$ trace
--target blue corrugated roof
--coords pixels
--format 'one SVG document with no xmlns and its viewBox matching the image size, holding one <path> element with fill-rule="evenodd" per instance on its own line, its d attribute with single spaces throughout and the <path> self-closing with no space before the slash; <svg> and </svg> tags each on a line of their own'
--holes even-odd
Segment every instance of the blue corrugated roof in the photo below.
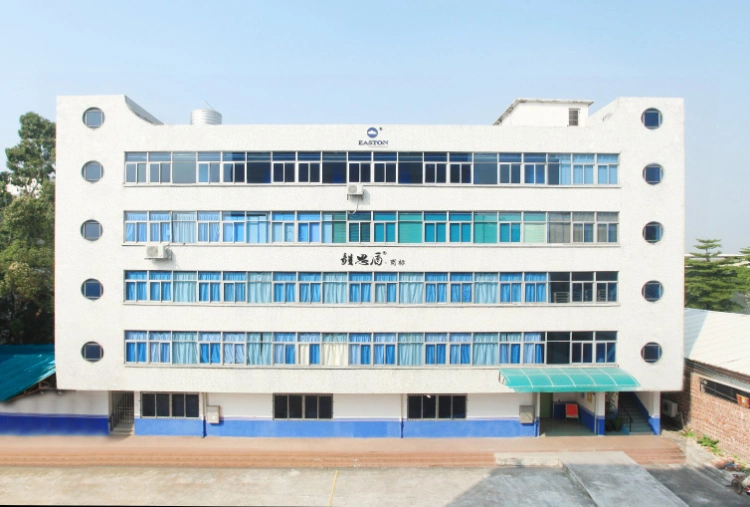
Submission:
<svg viewBox="0 0 750 507">
<path fill-rule="evenodd" d="M 55 373 L 54 345 L 7 345 L 0 347 L 0 402 L 5 401 L 21 393 L 30 387 Z"/>
</svg>

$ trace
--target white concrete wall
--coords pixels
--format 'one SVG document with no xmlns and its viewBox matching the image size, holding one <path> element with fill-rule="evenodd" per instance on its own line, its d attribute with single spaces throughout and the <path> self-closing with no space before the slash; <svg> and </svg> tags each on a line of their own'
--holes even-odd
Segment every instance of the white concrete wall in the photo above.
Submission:
<svg viewBox="0 0 750 507">
<path fill-rule="evenodd" d="M 661 392 L 656 392 L 641 391 L 635 393 L 648 412 L 651 417 L 660 417 L 661 403 Z"/>
<path fill-rule="evenodd" d="M 60 391 L 61 395 L 52 389 L 42 394 L 38 393 L 26 396 L 9 401 L 0 403 L 0 413 L 39 414 L 72 415 L 94 415 L 107 416 L 109 412 L 109 393 L 104 391 Z"/>
<path fill-rule="evenodd" d="M 517 394 L 469 394 L 467 400 L 467 419 L 485 419 L 508 418 L 519 418 L 520 405 L 529 405 L 533 404 L 533 394 L 529 393 Z"/>
<path fill-rule="evenodd" d="M 379 138 L 389 140 L 388 151 L 474 151 L 574 153 L 620 153 L 620 185 L 614 187 L 406 186 L 369 184 L 363 210 L 475 210 L 620 211 L 620 245 L 601 245 L 386 246 L 389 255 L 406 261 L 399 271 L 556 271 L 619 270 L 619 303 L 614 305 L 467 308 L 458 306 L 423 308 L 321 307 L 238 307 L 123 304 L 123 271 L 129 269 L 338 271 L 343 251 L 372 254 L 384 248 L 349 245 L 277 246 L 173 246 L 173 261 L 158 262 L 143 260 L 143 246 L 123 246 L 123 210 L 353 210 L 343 186 L 289 185 L 124 186 L 124 151 L 290 150 L 356 150 L 369 125 L 293 125 L 153 126 L 132 113 L 121 96 L 60 97 L 58 101 L 56 253 L 56 356 L 59 386 L 68 389 L 144 390 L 255 393 L 284 392 L 376 393 L 431 392 L 454 393 L 509 393 L 498 381 L 497 368 L 352 369 L 273 369 L 125 366 L 123 335 L 125 329 L 245 331 L 499 331 L 618 330 L 617 364 L 636 378 L 644 391 L 679 390 L 682 379 L 682 350 L 684 198 L 684 120 L 682 99 L 624 98 L 606 109 L 608 116 L 587 127 L 437 126 L 384 125 Z M 642 226 L 655 219 L 665 225 L 665 238 L 655 246 L 642 240 Z M 643 109 L 657 106 L 664 115 L 664 125 L 658 130 L 646 130 L 639 121 Z M 646 302 L 641 295 L 642 285 L 651 279 L 663 282 L 666 295 L 657 303 Z M 89 218 L 99 220 L 105 232 L 99 241 L 89 242 L 80 237 L 80 225 Z M 104 164 L 104 179 L 94 184 L 82 180 L 81 167 L 92 159 Z M 90 364 L 80 357 L 81 346 L 91 339 L 103 344 L 104 359 Z M 647 185 L 642 179 L 643 166 L 657 161 L 666 169 L 661 185 Z M 105 111 L 105 124 L 91 131 L 80 121 L 84 110 L 95 106 Z M 91 302 L 80 295 L 81 283 L 91 277 L 104 285 L 104 297 Z M 641 360 L 640 348 L 649 341 L 661 343 L 664 353 L 659 363 L 647 364 Z"/>
<path fill-rule="evenodd" d="M 401 411 L 401 401 L 406 402 L 407 396 L 398 394 L 380 395 L 357 395 L 335 394 L 333 401 L 333 411 L 334 419 L 395 419 L 406 418 L 406 405 Z"/>
<path fill-rule="evenodd" d="M 210 393 L 206 395 L 208 406 L 220 406 L 220 413 L 222 418 L 263 419 L 271 419 L 273 415 L 273 398 L 272 394 L 247 394 L 225 393 Z"/>
<path fill-rule="evenodd" d="M 501 125 L 506 126 L 552 127 L 550 126 L 567 127 L 569 124 L 569 109 L 579 109 L 579 127 L 585 126 L 588 115 L 588 105 L 584 103 L 544 102 L 519 102 L 514 108 L 508 116 L 504 118 Z"/>
</svg>

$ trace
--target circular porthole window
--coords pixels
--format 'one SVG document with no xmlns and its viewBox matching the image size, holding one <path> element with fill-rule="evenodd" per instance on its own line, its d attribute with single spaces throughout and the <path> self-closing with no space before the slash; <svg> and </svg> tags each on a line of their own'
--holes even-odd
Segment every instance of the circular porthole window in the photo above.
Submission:
<svg viewBox="0 0 750 507">
<path fill-rule="evenodd" d="M 97 162 L 92 161 L 84 165 L 82 171 L 82 175 L 85 180 L 89 182 L 94 183 L 100 180 L 103 176 L 103 169 L 101 165 Z"/>
<path fill-rule="evenodd" d="M 81 289 L 82 293 L 87 299 L 94 300 L 98 299 L 102 296 L 103 292 L 103 287 L 99 281 L 94 279 L 87 279 L 82 285 Z"/>
<path fill-rule="evenodd" d="M 90 362 L 96 362 L 100 360 L 103 356 L 103 349 L 99 343 L 93 342 L 88 342 L 84 344 L 81 350 L 81 354 L 84 359 Z"/>
<path fill-rule="evenodd" d="M 656 222 L 650 222 L 643 228 L 643 236 L 646 241 L 650 243 L 657 243 L 662 239 L 663 235 L 663 227 L 660 223 Z"/>
<path fill-rule="evenodd" d="M 655 363 L 661 359 L 662 353 L 662 347 L 658 343 L 650 342 L 643 346 L 641 351 L 641 355 L 644 361 L 648 363 Z"/>
<path fill-rule="evenodd" d="M 649 129 L 656 129 L 660 127 L 662 123 L 663 118 L 661 112 L 657 109 L 653 108 L 649 108 L 642 113 L 641 119 L 644 126 Z"/>
<path fill-rule="evenodd" d="M 651 185 L 656 185 L 662 182 L 664 173 L 663 169 L 660 165 L 656 164 L 650 164 L 644 168 L 643 173 L 643 177 L 645 181 Z"/>
<path fill-rule="evenodd" d="M 103 231 L 100 223 L 94 220 L 90 220 L 83 223 L 81 227 L 81 233 L 84 238 L 90 241 L 94 241 L 98 240 L 101 236 Z"/>
<path fill-rule="evenodd" d="M 660 300 L 663 294 L 663 287 L 661 283 L 657 281 L 650 281 L 643 285 L 642 294 L 646 301 L 653 302 Z"/>
<path fill-rule="evenodd" d="M 90 108 L 84 112 L 83 121 L 86 126 L 90 128 L 97 128 L 103 125 L 104 119 L 104 114 L 100 109 L 96 108 Z"/>
</svg>

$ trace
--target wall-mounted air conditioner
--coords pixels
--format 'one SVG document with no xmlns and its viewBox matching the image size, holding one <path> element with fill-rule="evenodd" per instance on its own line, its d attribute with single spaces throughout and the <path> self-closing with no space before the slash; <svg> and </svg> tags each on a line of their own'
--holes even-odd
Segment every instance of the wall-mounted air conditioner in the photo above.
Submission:
<svg viewBox="0 0 750 507">
<path fill-rule="evenodd" d="M 210 424 L 220 424 L 220 406 L 206 406 L 206 422 Z"/>
<path fill-rule="evenodd" d="M 168 259 L 168 251 L 165 244 L 147 244 L 146 247 L 146 251 L 145 258 L 148 259 L 157 260 Z"/>
<path fill-rule="evenodd" d="M 363 185 L 354 183 L 347 185 L 347 195 L 350 196 L 363 196 Z"/>
<path fill-rule="evenodd" d="M 670 400 L 662 399 L 661 408 L 661 414 L 673 418 L 677 417 L 678 409 L 678 404 Z"/>
</svg>

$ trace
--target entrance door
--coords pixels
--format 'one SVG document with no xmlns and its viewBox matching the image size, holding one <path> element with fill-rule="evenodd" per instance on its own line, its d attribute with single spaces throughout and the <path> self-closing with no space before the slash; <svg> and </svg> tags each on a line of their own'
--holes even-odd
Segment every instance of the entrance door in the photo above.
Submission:
<svg viewBox="0 0 750 507">
<path fill-rule="evenodd" d="M 115 432 L 122 432 L 129 433 L 132 431 L 134 422 L 134 396 L 133 392 L 111 392 L 111 404 L 112 410 L 110 418 L 110 431 Z"/>
<path fill-rule="evenodd" d="M 552 419 L 552 412 L 553 398 L 552 393 L 540 393 L 540 419 Z"/>
</svg>

